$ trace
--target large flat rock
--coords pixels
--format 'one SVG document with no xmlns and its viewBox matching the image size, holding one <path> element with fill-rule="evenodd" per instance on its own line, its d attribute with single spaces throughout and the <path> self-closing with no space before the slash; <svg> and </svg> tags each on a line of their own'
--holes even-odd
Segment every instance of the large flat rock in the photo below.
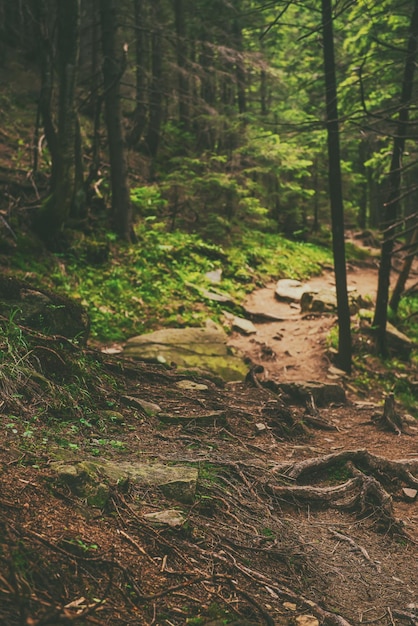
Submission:
<svg viewBox="0 0 418 626">
<path fill-rule="evenodd" d="M 140 360 L 163 363 L 174 364 L 181 368 L 197 368 L 203 370 L 209 370 L 227 381 L 234 381 L 243 380 L 249 370 L 242 358 L 232 353 L 227 346 L 227 336 L 225 332 L 213 324 L 205 328 L 184 328 L 164 329 L 131 338 L 127 342 L 124 349 L 126 355 Z"/>
<path fill-rule="evenodd" d="M 76 462 L 57 462 L 50 464 L 56 473 L 59 480 L 67 484 L 74 493 L 80 497 L 86 498 L 88 502 L 94 506 L 103 504 L 107 496 L 107 483 L 118 484 L 127 480 L 135 483 L 158 487 L 166 497 L 180 502 L 191 503 L 194 499 L 198 477 L 198 471 L 195 467 L 176 465 L 165 465 L 158 463 L 150 463 L 123 461 L 116 462 L 106 461 L 86 461 Z"/>
</svg>

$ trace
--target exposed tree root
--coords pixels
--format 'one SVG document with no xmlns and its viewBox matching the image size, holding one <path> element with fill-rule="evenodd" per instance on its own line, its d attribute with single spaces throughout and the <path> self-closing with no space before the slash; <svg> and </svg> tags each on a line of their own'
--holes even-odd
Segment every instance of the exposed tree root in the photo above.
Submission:
<svg viewBox="0 0 418 626">
<path fill-rule="evenodd" d="M 343 465 L 352 477 L 344 483 L 334 486 L 321 487 L 309 485 L 281 485 L 273 484 L 270 480 L 265 486 L 266 490 L 281 500 L 296 504 L 300 503 L 322 505 L 358 512 L 360 516 L 371 515 L 385 530 L 398 533 L 414 542 L 405 530 L 403 522 L 395 517 L 393 508 L 391 495 L 385 490 L 381 483 L 373 474 L 388 481 L 395 478 L 411 487 L 417 487 L 418 479 L 411 472 L 418 470 L 418 460 L 391 461 L 371 454 L 365 450 L 356 450 L 332 454 L 291 464 L 287 463 L 276 466 L 274 472 L 282 477 L 287 477 L 294 481 L 319 472 Z"/>
</svg>

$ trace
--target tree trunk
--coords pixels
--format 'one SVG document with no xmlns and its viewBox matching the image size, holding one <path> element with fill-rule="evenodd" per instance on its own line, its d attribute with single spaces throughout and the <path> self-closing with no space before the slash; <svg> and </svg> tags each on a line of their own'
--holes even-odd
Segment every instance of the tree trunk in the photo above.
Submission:
<svg viewBox="0 0 418 626">
<path fill-rule="evenodd" d="M 373 325 L 376 329 L 376 347 L 379 354 L 386 357 L 388 353 L 386 338 L 387 314 L 389 295 L 391 264 L 400 200 L 402 168 L 402 158 L 405 146 L 409 116 L 409 107 L 413 92 L 413 85 L 418 39 L 418 0 L 415 0 L 413 13 L 411 19 L 410 32 L 405 63 L 400 102 L 400 107 L 395 139 L 394 139 L 389 176 L 389 192 L 388 199 L 384 207 L 382 225 L 383 231 L 383 239 L 379 269 L 378 287 Z"/>
<path fill-rule="evenodd" d="M 132 208 L 128 183 L 126 153 L 122 125 L 122 118 L 120 100 L 120 81 L 126 65 L 125 52 L 121 58 L 117 56 L 116 48 L 117 16 L 115 0 L 100 0 L 100 14 L 102 38 L 104 95 L 105 109 L 105 119 L 108 137 L 112 198 L 112 215 L 116 231 L 125 241 L 132 241 Z"/>
<path fill-rule="evenodd" d="M 136 106 L 133 118 L 133 127 L 130 133 L 128 142 L 130 146 L 137 146 L 142 139 L 147 123 L 146 86 L 146 65 L 147 35 L 145 30 L 146 20 L 146 10 L 144 0 L 134 0 L 135 49 Z"/>
<path fill-rule="evenodd" d="M 48 17 L 48 12 L 44 0 L 40 0 L 35 5 L 35 22 L 37 26 L 37 35 L 39 43 L 39 58 L 41 78 L 41 82 L 38 106 L 38 112 L 42 120 L 46 140 L 51 158 L 51 166 L 50 187 L 54 188 L 56 179 L 56 169 L 58 161 L 58 150 L 56 130 L 53 121 L 51 107 L 53 84 L 53 43 L 49 32 Z"/>
<path fill-rule="evenodd" d="M 187 48 L 184 0 L 174 0 L 176 36 L 176 49 L 178 72 L 178 92 L 179 114 L 179 120 L 181 125 L 184 130 L 188 130 L 190 121 L 189 114 L 189 82 L 187 74 Z"/>
<path fill-rule="evenodd" d="M 418 242 L 418 226 L 413 232 L 409 242 L 409 247 L 411 248 L 404 261 L 403 266 L 392 294 L 389 304 L 390 308 L 396 313 L 398 308 L 401 297 L 405 289 L 405 285 L 409 275 L 415 254 L 414 248 Z"/>
<path fill-rule="evenodd" d="M 154 0 L 153 8 L 153 21 L 155 27 L 151 37 L 151 67 L 152 73 L 149 98 L 149 123 L 146 141 L 147 149 L 150 157 L 155 160 L 157 155 L 160 142 L 162 119 L 163 121 L 163 63 L 162 34 L 160 26 L 158 24 L 158 16 L 161 10 L 160 0 Z"/>
<path fill-rule="evenodd" d="M 80 169 L 81 159 L 81 145 L 75 101 L 79 53 L 80 31 L 80 0 L 67 0 L 57 4 L 57 68 L 59 87 L 57 132 L 55 133 L 51 117 L 50 104 L 52 85 L 51 70 L 48 55 L 43 59 L 42 89 L 40 103 L 46 133 L 52 156 L 51 194 L 45 201 L 38 216 L 37 225 L 41 235 L 51 242 L 55 243 L 55 234 L 63 228 L 71 213 L 76 214 L 83 203 L 83 183 Z M 50 41 L 46 39 L 45 46 L 50 47 Z M 42 4 L 41 11 L 45 11 L 46 7 Z"/>
<path fill-rule="evenodd" d="M 340 157 L 339 130 L 337 96 L 334 50 L 332 13 L 331 0 L 322 0 L 322 16 L 324 63 L 326 94 L 326 116 L 329 168 L 329 185 L 331 208 L 334 265 L 336 286 L 339 337 L 338 348 L 338 366 L 346 372 L 351 373 L 351 339 L 350 314 L 348 301 L 345 256 L 344 227 L 344 215 L 342 191 Z"/>
</svg>

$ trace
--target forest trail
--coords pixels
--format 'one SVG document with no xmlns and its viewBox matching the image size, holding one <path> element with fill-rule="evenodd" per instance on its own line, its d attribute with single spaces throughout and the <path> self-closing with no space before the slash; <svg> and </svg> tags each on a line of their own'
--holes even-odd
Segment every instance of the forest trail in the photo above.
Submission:
<svg viewBox="0 0 418 626">
<path fill-rule="evenodd" d="M 283 321 L 254 323 L 258 333 L 248 336 L 233 331 L 228 344 L 242 353 L 254 363 L 264 366 L 265 376 L 281 382 L 294 381 L 322 381 L 338 379 L 338 375 L 333 368 L 328 349 L 327 343 L 330 332 L 337 322 L 336 316 L 331 314 L 311 315 L 302 314 L 298 304 L 279 301 L 275 296 L 276 283 L 270 283 L 264 288 L 256 290 L 250 294 L 244 304 L 247 310 L 276 316 Z M 366 263 L 356 265 L 350 264 L 347 269 L 347 282 L 349 290 L 354 289 L 363 297 L 375 302 L 377 290 L 378 272 L 378 261 L 372 259 Z M 328 290 L 335 286 L 334 271 L 328 267 L 321 275 L 310 279 L 307 283 L 314 290 Z M 406 287 L 413 286 L 418 280 L 418 263 L 415 262 Z M 391 278 L 392 287 L 396 282 L 401 261 L 395 260 Z"/>
</svg>

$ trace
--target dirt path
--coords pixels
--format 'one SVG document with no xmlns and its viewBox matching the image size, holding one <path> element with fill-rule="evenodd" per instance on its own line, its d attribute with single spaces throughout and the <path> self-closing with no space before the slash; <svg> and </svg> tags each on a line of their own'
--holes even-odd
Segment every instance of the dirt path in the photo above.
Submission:
<svg viewBox="0 0 418 626">
<path fill-rule="evenodd" d="M 338 377 L 330 368 L 332 364 L 327 352 L 327 340 L 332 327 L 336 325 L 336 315 L 302 316 L 299 305 L 280 301 L 275 298 L 275 283 L 271 283 L 264 288 L 254 291 L 245 302 L 245 307 L 249 310 L 279 317 L 283 320 L 279 322 L 256 323 L 257 333 L 248 337 L 236 332 L 231 335 L 229 345 L 241 351 L 254 363 L 263 365 L 267 377 L 282 381 L 304 380 L 321 381 Z M 348 287 L 355 289 L 364 297 L 370 298 L 375 301 L 377 289 L 377 264 L 370 263 L 366 266 L 350 266 L 347 275 Z M 334 272 L 328 268 L 322 275 L 311 279 L 307 283 L 314 289 L 328 289 L 335 286 Z M 418 277 L 417 267 L 415 267 L 410 279 L 410 284 L 416 282 Z M 393 272 L 392 281 L 396 281 L 397 273 Z"/>
</svg>

